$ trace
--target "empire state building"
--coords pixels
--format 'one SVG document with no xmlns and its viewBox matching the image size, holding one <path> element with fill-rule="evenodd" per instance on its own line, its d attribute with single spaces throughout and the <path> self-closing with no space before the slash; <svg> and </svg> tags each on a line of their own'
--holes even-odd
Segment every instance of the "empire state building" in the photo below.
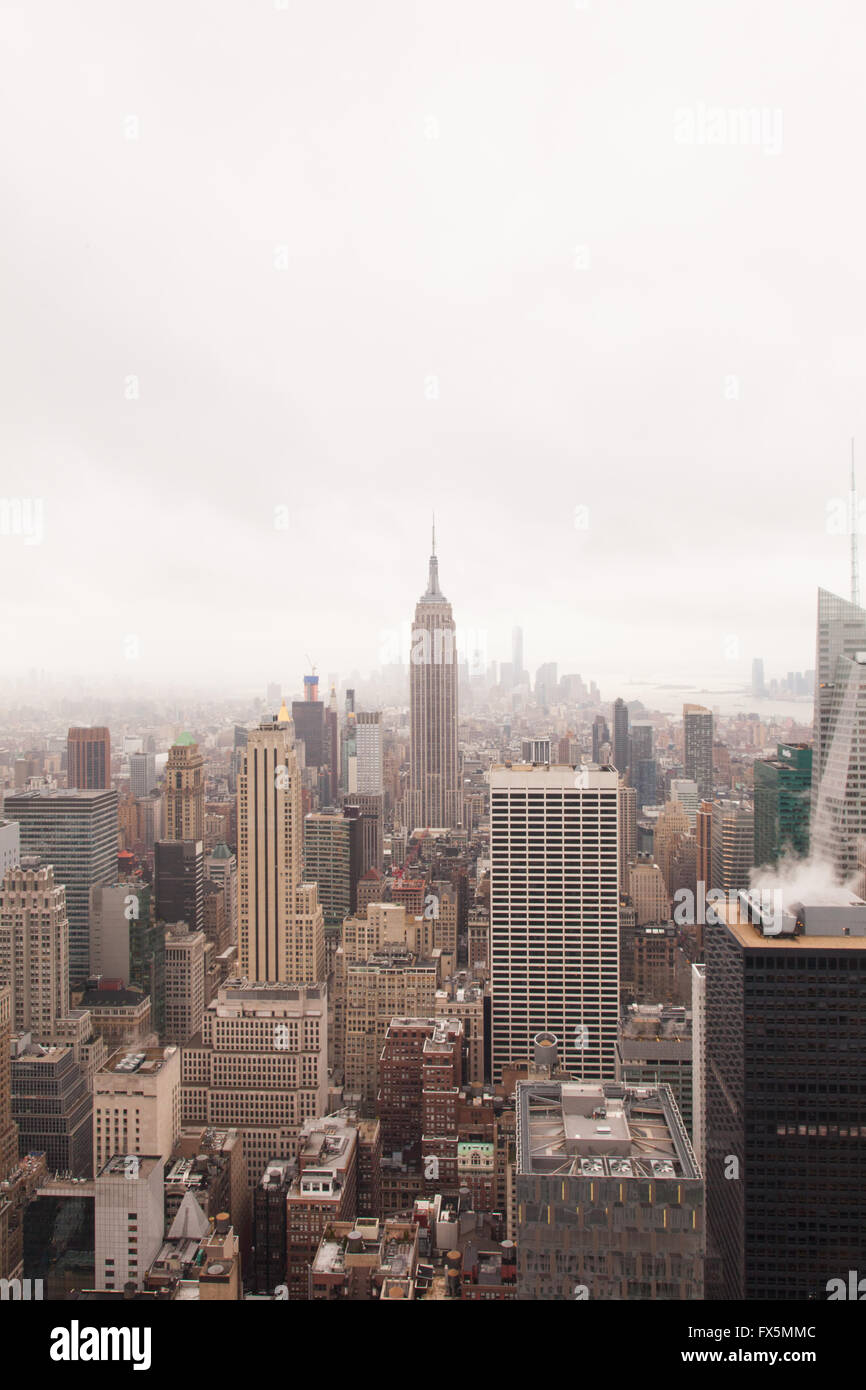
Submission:
<svg viewBox="0 0 866 1390">
<path fill-rule="evenodd" d="M 416 605 L 410 657 L 410 688 L 411 780 L 407 798 L 409 830 L 423 828 L 453 828 L 462 824 L 462 790 L 460 782 L 457 738 L 458 726 L 458 676 L 454 621 L 451 606 L 439 587 L 434 528 L 427 589 Z"/>
</svg>

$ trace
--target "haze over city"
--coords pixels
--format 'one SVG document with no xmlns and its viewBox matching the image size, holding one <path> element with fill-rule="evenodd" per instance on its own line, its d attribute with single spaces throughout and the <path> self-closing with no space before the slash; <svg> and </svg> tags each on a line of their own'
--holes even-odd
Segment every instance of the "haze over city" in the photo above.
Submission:
<svg viewBox="0 0 866 1390">
<path fill-rule="evenodd" d="M 310 651 L 322 670 L 373 670 L 384 631 L 401 622 L 421 583 L 431 509 L 438 510 L 442 572 L 461 627 L 485 631 L 492 660 L 505 656 L 512 623 L 524 625 L 529 666 L 556 659 L 564 670 L 746 678 L 753 654 L 780 671 L 811 667 L 815 586 L 845 590 L 845 540 L 827 532 L 827 505 L 847 492 L 848 436 L 865 436 L 861 385 L 866 349 L 857 158 L 862 11 L 842 2 L 791 14 L 785 3 L 715 7 L 557 3 L 532 21 L 519 3 L 378 5 L 363 11 L 261 5 L 243 13 L 226 1 L 170 10 L 172 43 L 164 43 L 159 4 L 143 15 L 93 0 L 82 8 L 7 6 L 2 21 L 9 62 L 0 101 L 8 141 L 4 227 L 4 495 L 43 501 L 43 543 L 0 537 L 4 668 L 126 676 L 123 635 L 138 636 L 143 681 L 300 671 Z M 783 115 L 755 127 L 754 143 L 701 144 L 701 108 Z"/>
</svg>

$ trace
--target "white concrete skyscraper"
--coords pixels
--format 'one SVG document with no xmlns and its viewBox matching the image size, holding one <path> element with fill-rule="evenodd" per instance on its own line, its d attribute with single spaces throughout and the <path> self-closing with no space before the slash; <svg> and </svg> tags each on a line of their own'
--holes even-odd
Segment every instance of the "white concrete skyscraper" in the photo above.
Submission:
<svg viewBox="0 0 866 1390">
<path fill-rule="evenodd" d="M 383 778 L 383 755 L 381 711 L 365 712 L 360 710 L 355 717 L 355 740 L 357 763 L 357 787 L 352 789 L 362 794 L 373 795 L 381 795 L 384 789 Z"/>
<path fill-rule="evenodd" d="M 495 766 L 489 773 L 491 810 L 491 888 L 492 1050 L 494 1082 L 501 1081 L 506 1065 L 525 1065 L 532 1057 L 532 1039 L 540 1032 L 551 1032 L 558 1038 L 560 1067 L 578 1079 L 614 1079 L 619 999 L 618 775 L 613 767 Z"/>
<path fill-rule="evenodd" d="M 411 782 L 407 798 L 407 829 L 438 827 L 451 828 L 462 824 L 462 792 L 459 777 L 458 742 L 458 670 L 452 607 L 440 590 L 434 528 L 427 589 L 416 605 L 410 659 Z"/>
<path fill-rule="evenodd" d="M 284 704 L 275 719 L 250 732 L 238 781 L 238 954 L 240 975 L 253 982 L 318 983 L 325 979 L 324 922 L 315 884 L 303 883 L 303 822 L 300 772 L 294 744 L 293 723 Z"/>
</svg>

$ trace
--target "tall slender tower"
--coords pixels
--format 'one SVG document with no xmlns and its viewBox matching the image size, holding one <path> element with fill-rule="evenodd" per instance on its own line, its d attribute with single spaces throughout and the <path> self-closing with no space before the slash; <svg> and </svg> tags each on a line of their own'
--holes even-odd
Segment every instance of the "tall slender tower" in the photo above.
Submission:
<svg viewBox="0 0 866 1390">
<path fill-rule="evenodd" d="M 408 797 L 408 829 L 424 827 L 454 827 L 462 824 L 462 792 L 459 779 L 458 752 L 458 677 L 454 622 L 451 605 L 440 590 L 434 526 L 427 589 L 416 605 L 412 639 L 410 679 L 411 777 Z"/>
<path fill-rule="evenodd" d="M 615 701 L 613 707 L 613 763 L 622 778 L 627 778 L 629 769 L 629 710 L 622 697 L 618 697 Z"/>
<path fill-rule="evenodd" d="M 165 830 L 164 838 L 168 840 L 204 840 L 204 757 L 189 733 L 182 733 L 170 749 L 167 762 L 164 794 Z"/>
<path fill-rule="evenodd" d="M 690 703 L 683 706 L 684 737 L 684 761 L 686 778 L 696 782 L 699 797 L 711 800 L 713 792 L 713 737 L 714 725 L 712 712 L 704 707 Z"/>
<path fill-rule="evenodd" d="M 284 703 L 277 716 L 250 733 L 238 782 L 238 869 L 239 973 L 251 982 L 318 983 L 325 979 L 324 921 L 315 884 L 303 883 L 303 825 L 301 783 L 291 718 Z"/>
</svg>

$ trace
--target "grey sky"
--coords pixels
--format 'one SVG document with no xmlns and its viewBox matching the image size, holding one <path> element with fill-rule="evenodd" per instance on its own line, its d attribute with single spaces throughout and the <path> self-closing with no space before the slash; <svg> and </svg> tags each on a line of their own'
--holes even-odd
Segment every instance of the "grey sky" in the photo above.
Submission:
<svg viewBox="0 0 866 1390">
<path fill-rule="evenodd" d="M 511 624 L 523 623 L 527 665 L 558 659 L 561 670 L 747 674 L 752 655 L 763 654 L 770 674 L 813 665 L 815 586 L 848 592 L 847 536 L 827 533 L 827 503 L 845 493 L 849 435 L 860 436 L 866 497 L 864 217 L 860 170 L 866 13 L 862 5 L 624 0 L 547 3 L 298 3 L 4 4 L 0 98 L 4 169 L 2 301 L 3 497 L 43 499 L 44 542 L 0 534 L 2 666 L 131 675 L 123 639 L 136 636 L 143 678 L 299 679 L 309 651 L 322 673 L 376 667 L 385 632 L 408 620 L 425 580 L 431 507 L 436 507 L 441 579 L 458 624 L 484 633 L 490 657 L 509 658 Z M 744 144 L 739 113 L 755 110 L 758 143 Z M 588 529 L 575 528 L 575 507 L 588 507 Z"/>
</svg>

